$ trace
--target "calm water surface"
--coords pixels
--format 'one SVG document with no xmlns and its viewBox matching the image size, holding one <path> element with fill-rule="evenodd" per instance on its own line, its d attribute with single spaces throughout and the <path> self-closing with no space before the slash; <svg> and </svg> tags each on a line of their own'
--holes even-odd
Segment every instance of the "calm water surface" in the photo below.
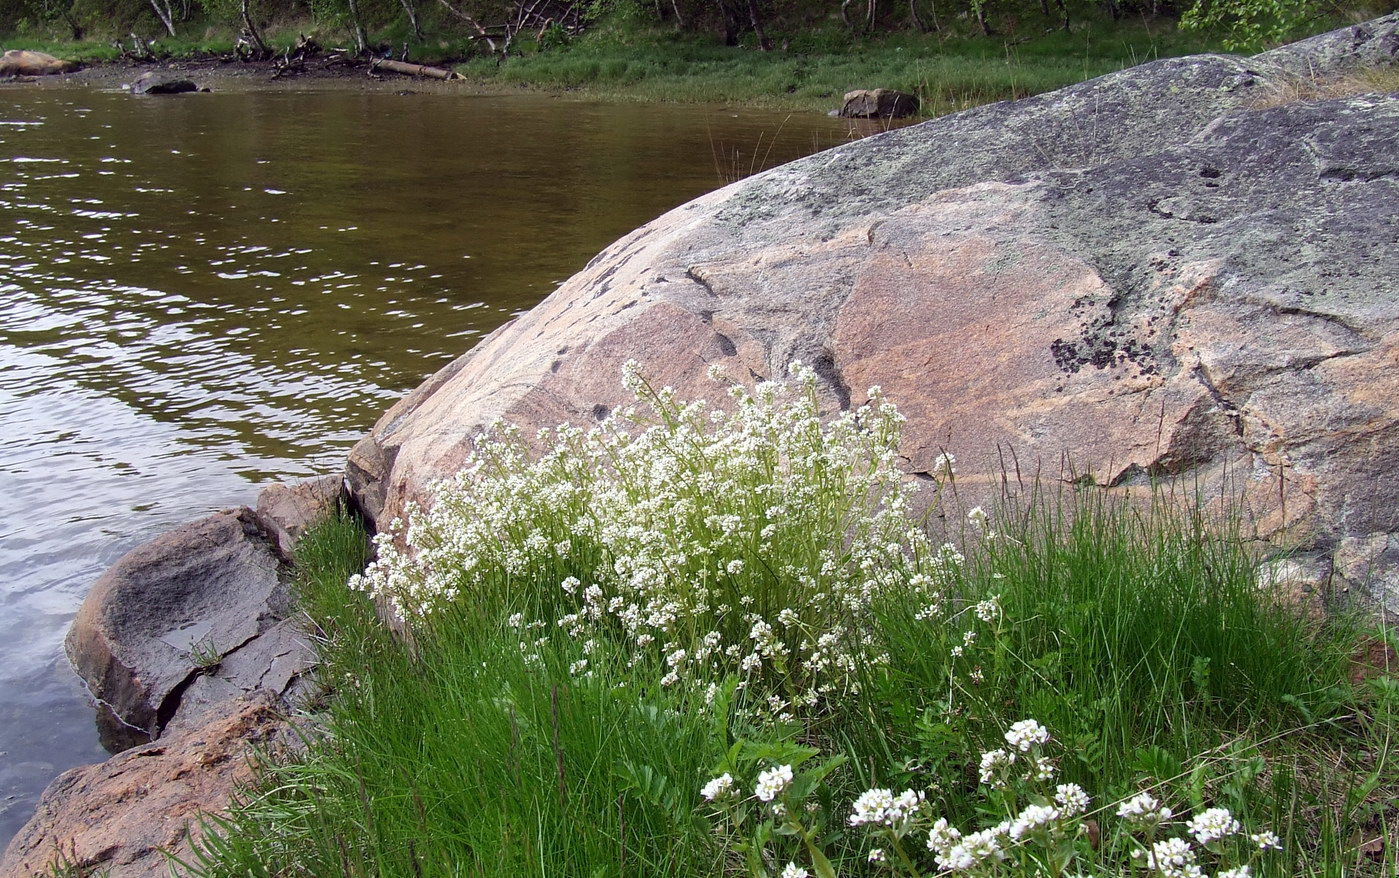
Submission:
<svg viewBox="0 0 1399 878">
<path fill-rule="evenodd" d="M 0 87 L 0 847 L 28 819 L 41 788 L 65 768 L 103 758 L 85 696 L 62 654 L 62 636 L 89 585 L 121 553 L 163 530 L 226 505 L 250 502 L 263 483 L 340 471 L 347 449 L 394 399 L 511 316 L 529 308 L 609 242 L 663 211 L 723 183 L 733 172 L 777 163 L 843 141 L 850 133 L 836 120 L 693 108 L 589 105 L 545 98 L 335 93 L 214 94 L 142 99 L 88 90 Z"/>
</svg>

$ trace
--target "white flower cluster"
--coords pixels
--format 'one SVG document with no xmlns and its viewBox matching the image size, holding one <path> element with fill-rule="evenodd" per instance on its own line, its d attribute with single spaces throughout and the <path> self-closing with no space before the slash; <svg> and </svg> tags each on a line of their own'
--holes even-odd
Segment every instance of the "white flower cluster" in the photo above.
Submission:
<svg viewBox="0 0 1399 878">
<path fill-rule="evenodd" d="M 1146 830 L 1168 820 L 1174 815 L 1170 808 L 1160 803 L 1157 799 L 1147 792 L 1143 792 L 1121 803 L 1117 810 L 1117 816 L 1132 825 Z"/>
<path fill-rule="evenodd" d="M 737 794 L 738 791 L 731 774 L 725 773 L 706 783 L 701 790 L 701 794 L 707 801 L 717 801 Z"/>
<path fill-rule="evenodd" d="M 620 641 L 624 660 L 655 663 L 663 685 L 705 687 L 734 673 L 780 717 L 858 689 L 861 669 L 885 661 L 863 621 L 875 596 L 892 587 L 948 575 L 961 563 L 954 549 L 935 550 L 908 515 L 912 487 L 903 483 L 896 451 L 902 416 L 876 392 L 867 404 L 823 423 L 813 369 L 793 363 L 790 382 L 729 386 L 729 411 L 708 411 L 704 402 L 681 403 L 670 389 L 652 390 L 632 364 L 623 377 L 638 401 L 586 432 L 566 425 L 540 433 L 545 452 L 534 458 L 514 428 L 500 425 L 480 437 L 460 474 L 434 486 L 431 510 L 409 508 L 407 525 L 376 538 L 377 558 L 351 585 L 380 599 L 411 624 L 452 602 L 530 581 L 559 591 L 534 605 L 552 608 L 530 621 L 521 613 L 509 620 L 516 629 L 547 628 L 575 641 Z M 521 646 L 529 654 L 550 641 L 538 635 Z"/>
<path fill-rule="evenodd" d="M 792 766 L 783 764 L 761 772 L 758 776 L 754 794 L 759 801 L 771 802 L 783 793 L 792 782 L 793 778 Z"/>
<path fill-rule="evenodd" d="M 997 864 L 1013 856 L 1022 867 L 1028 852 L 1033 861 L 1036 849 L 1053 858 L 1062 855 L 1063 845 L 1084 832 L 1092 798 L 1076 783 L 1058 783 L 1051 797 L 1044 785 L 1048 760 L 1039 750 L 1051 741 L 1049 731 L 1033 718 L 1013 723 L 1003 736 L 1009 746 L 982 753 L 980 765 L 981 781 L 994 789 L 1012 791 L 998 801 L 1011 807 L 1007 819 L 974 832 L 964 833 L 942 816 L 929 825 L 924 818 L 924 795 L 908 790 L 896 796 L 887 788 L 869 789 L 856 800 L 848 824 L 868 830 L 878 839 L 891 841 L 901 853 L 899 840 L 912 830 L 927 831 L 927 848 L 940 872 L 982 876 L 1000 874 Z M 1144 791 L 1117 805 L 1117 814 L 1132 832 L 1142 832 L 1142 838 L 1134 838 L 1132 856 L 1148 874 L 1164 878 L 1205 878 L 1201 865 L 1202 850 L 1214 858 L 1225 856 L 1215 842 L 1244 833 L 1241 823 L 1225 808 L 1210 808 L 1192 817 L 1185 825 L 1191 837 L 1155 838 L 1157 829 L 1171 820 L 1172 810 Z M 1220 867 L 1214 878 L 1253 878 L 1247 862 L 1228 868 L 1216 858 L 1210 861 Z M 1281 847 L 1276 834 L 1264 831 L 1248 835 L 1260 852 Z M 886 848 L 876 847 L 869 852 L 870 863 L 888 863 Z M 1011 770 L 1020 763 L 1030 763 L 1032 769 L 1018 777 Z"/>
<path fill-rule="evenodd" d="M 889 828 L 899 837 L 906 833 L 913 819 L 922 807 L 926 795 L 920 791 L 906 790 L 896 796 L 888 788 L 874 788 L 860 795 L 855 802 L 849 821 L 851 826 L 879 825 Z"/>
</svg>

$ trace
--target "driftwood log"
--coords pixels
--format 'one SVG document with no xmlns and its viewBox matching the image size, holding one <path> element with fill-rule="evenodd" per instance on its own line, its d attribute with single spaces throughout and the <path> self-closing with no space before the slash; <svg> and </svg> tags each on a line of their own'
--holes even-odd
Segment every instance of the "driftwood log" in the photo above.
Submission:
<svg viewBox="0 0 1399 878">
<path fill-rule="evenodd" d="M 444 80 L 456 79 L 460 78 L 455 72 L 448 69 L 386 59 L 375 59 L 371 64 L 370 68 L 371 72 L 382 70 L 413 76 L 419 76 Z"/>
</svg>

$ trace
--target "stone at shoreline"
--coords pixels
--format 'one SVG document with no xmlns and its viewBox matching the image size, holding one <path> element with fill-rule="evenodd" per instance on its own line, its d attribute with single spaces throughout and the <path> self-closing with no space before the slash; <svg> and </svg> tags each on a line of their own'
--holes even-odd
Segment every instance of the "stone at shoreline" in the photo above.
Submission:
<svg viewBox="0 0 1399 878">
<path fill-rule="evenodd" d="M 39 76 L 66 73 L 76 69 L 77 65 L 73 62 L 59 59 L 45 53 L 27 50 L 8 50 L 0 58 L 0 76 Z"/>
<path fill-rule="evenodd" d="M 616 242 L 533 310 L 498 330 L 393 406 L 351 453 L 347 474 L 358 506 L 384 524 L 410 502 L 429 503 L 428 484 L 459 469 L 477 432 L 497 417 L 519 423 L 525 435 L 556 422 L 590 423 L 627 401 L 618 377 L 624 360 L 638 358 L 652 381 L 690 398 L 722 396 L 703 374 L 711 362 L 744 379 L 780 376 L 793 358 L 816 367 L 830 409 L 861 404 L 866 387 L 878 383 L 908 417 L 904 446 L 909 474 L 926 473 L 943 449 L 956 454 L 962 491 L 993 493 L 1006 473 L 1059 479 L 1064 465 L 1101 485 L 1130 485 L 1176 475 L 1208 492 L 1227 484 L 1262 534 L 1295 551 L 1339 588 L 1356 587 L 1399 609 L 1399 303 L 1394 292 L 1399 275 L 1399 96 L 1371 95 L 1266 108 L 1293 78 L 1298 56 L 1278 50 L 1253 59 L 1211 55 L 1162 60 L 1023 101 L 991 105 L 836 148 L 751 178 L 682 206 Z M 1399 14 L 1313 40 L 1319 73 L 1345 72 L 1357 56 L 1392 64 Z"/>
<path fill-rule="evenodd" d="M 906 118 L 916 113 L 920 104 L 914 95 L 883 88 L 871 90 L 857 90 L 846 93 L 837 115 L 846 118 L 869 118 L 892 119 Z"/>
<path fill-rule="evenodd" d="M 141 75 L 129 85 L 130 92 L 134 95 L 168 95 L 195 92 L 199 91 L 199 86 L 191 80 L 159 73 L 152 71 L 147 71 Z"/>
<path fill-rule="evenodd" d="M 257 497 L 256 510 L 261 519 L 270 526 L 277 538 L 280 551 L 289 558 L 294 544 L 308 527 L 335 510 L 343 491 L 343 476 L 333 475 L 284 484 L 274 484 L 263 489 Z"/>
<path fill-rule="evenodd" d="M 74 768 L 59 776 L 46 790 L 32 819 L 11 841 L 0 860 L 1 878 L 27 878 L 53 875 L 49 864 L 57 862 L 88 869 L 80 874 L 104 875 L 108 878 L 163 878 L 170 873 L 164 851 L 189 860 L 191 837 L 201 815 L 225 809 L 236 786 L 251 778 L 250 761 L 254 748 L 295 747 L 298 741 L 283 717 L 280 704 L 270 692 L 262 691 L 238 698 L 206 724 L 121 753 L 103 763 Z"/>
<path fill-rule="evenodd" d="M 105 711 L 104 744 L 121 753 L 103 763 L 75 768 L 56 779 L 46 791 L 34 817 L 13 840 L 0 863 L 0 877 L 46 875 L 49 863 L 65 861 L 95 867 L 112 878 L 157 878 L 169 873 L 160 847 L 187 856 L 189 823 L 201 813 L 225 808 L 235 784 L 248 777 L 246 761 L 251 745 L 296 743 L 287 716 L 311 687 L 305 673 L 314 659 L 296 620 L 291 618 L 289 551 L 308 526 L 336 509 L 343 495 L 339 475 L 267 487 L 258 495 L 258 511 L 243 507 L 221 512 L 162 535 L 124 555 L 92 588 L 70 630 L 67 647 L 75 668 Z"/>
<path fill-rule="evenodd" d="M 127 743 L 156 738 L 180 711 L 202 712 L 206 706 L 263 686 L 265 668 L 244 666 L 238 660 L 245 651 L 291 655 L 302 665 L 309 656 L 282 623 L 291 611 L 291 601 L 275 532 L 252 510 L 245 507 L 219 513 L 181 527 L 127 553 L 97 581 L 78 612 L 66 641 L 69 658 L 93 695 L 132 733 Z"/>
</svg>

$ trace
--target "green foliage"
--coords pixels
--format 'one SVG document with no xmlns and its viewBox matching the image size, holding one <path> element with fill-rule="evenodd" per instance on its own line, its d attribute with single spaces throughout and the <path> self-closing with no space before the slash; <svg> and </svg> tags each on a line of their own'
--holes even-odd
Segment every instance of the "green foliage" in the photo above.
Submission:
<svg viewBox="0 0 1399 878">
<path fill-rule="evenodd" d="M 1188 29 L 1210 29 L 1223 32 L 1225 46 L 1233 51 L 1254 50 L 1279 43 L 1318 24 L 1332 9 L 1317 0 L 1199 0 L 1181 16 L 1181 27 Z"/>
</svg>

